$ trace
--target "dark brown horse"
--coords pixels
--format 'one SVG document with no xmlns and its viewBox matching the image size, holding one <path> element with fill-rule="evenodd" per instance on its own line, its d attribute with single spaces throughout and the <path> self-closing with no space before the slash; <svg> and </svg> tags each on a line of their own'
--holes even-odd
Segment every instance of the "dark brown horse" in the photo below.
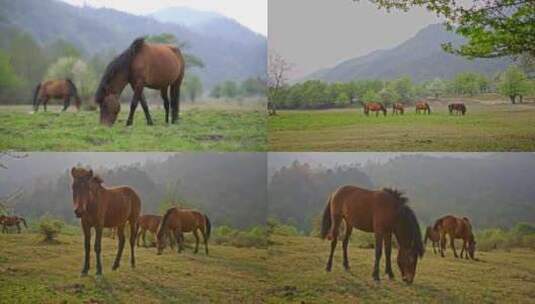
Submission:
<svg viewBox="0 0 535 304">
<path fill-rule="evenodd" d="M 147 214 L 140 216 L 138 221 L 139 229 L 140 230 L 137 237 L 137 246 L 140 247 L 140 239 L 142 238 L 143 242 L 143 246 L 146 247 L 146 231 L 150 232 L 155 236 L 156 236 L 162 217 L 163 216 Z M 172 236 L 170 232 L 169 239 L 172 247 L 174 246 L 174 242 L 172 242 Z"/>
<path fill-rule="evenodd" d="M 172 231 L 176 239 L 178 252 L 183 251 L 183 242 L 184 240 L 183 233 L 192 232 L 195 238 L 196 242 L 194 253 L 198 253 L 199 243 L 198 229 L 200 230 L 203 238 L 205 248 L 205 252 L 208 256 L 208 247 L 207 243 L 211 232 L 211 224 L 207 216 L 202 214 L 199 212 L 194 210 L 174 208 L 168 209 L 163 218 L 157 233 L 157 253 L 160 255 L 165 247 L 165 241 L 164 236 L 167 235 L 168 231 Z"/>
<path fill-rule="evenodd" d="M 127 49 L 108 64 L 95 95 L 95 100 L 100 108 L 100 122 L 109 126 L 113 125 L 117 119 L 120 108 L 119 98 L 126 85 L 130 84 L 134 93 L 130 107 L 130 111 L 126 125 L 132 125 L 135 110 L 140 101 L 149 126 L 153 124 L 143 92 L 144 87 L 160 90 L 161 96 L 164 102 L 166 124 L 169 120 L 169 107 L 168 88 L 170 88 L 171 102 L 171 123 L 178 121 L 179 109 L 180 87 L 184 78 L 185 62 L 180 50 L 175 46 L 167 44 L 160 44 L 146 43 L 143 38 L 137 38 Z"/>
<path fill-rule="evenodd" d="M 402 116 L 404 113 L 404 107 L 402 103 L 394 103 L 392 107 L 392 114 L 395 115 L 401 114 Z"/>
<path fill-rule="evenodd" d="M 377 191 L 372 191 L 353 186 L 342 186 L 330 195 L 323 214 L 321 233 L 321 237 L 331 240 L 331 249 L 326 268 L 327 271 L 331 271 L 333 256 L 337 242 L 339 229 L 343 219 L 346 224 L 346 232 L 343 241 L 343 265 L 345 269 L 349 269 L 347 250 L 350 237 L 353 228 L 375 234 L 375 261 L 373 273 L 373 278 L 379 281 L 379 265 L 382 254 L 383 242 L 385 246 L 386 272 L 390 278 L 394 277 L 391 267 L 392 234 L 395 235 L 399 246 L 397 262 L 401 272 L 403 281 L 409 284 L 414 280 L 418 258 L 423 256 L 424 248 L 417 218 L 411 209 L 406 205 L 407 199 L 402 193 L 395 190 L 385 188 Z"/>
<path fill-rule="evenodd" d="M 101 241 L 103 228 L 110 228 L 117 227 L 118 243 L 118 251 L 112 269 L 116 270 L 119 266 L 122 253 L 125 243 L 125 236 L 124 229 L 127 221 L 129 222 L 130 230 L 131 266 L 135 268 L 135 258 L 134 254 L 137 231 L 137 222 L 140 213 L 141 203 L 139 196 L 132 188 L 125 186 L 111 188 L 107 188 L 102 185 L 103 182 L 101 178 L 93 174 L 93 171 L 74 167 L 71 169 L 74 212 L 76 217 L 81 219 L 81 223 L 84 235 L 84 241 L 85 257 L 82 275 L 87 275 L 89 268 L 89 264 L 91 233 L 91 228 L 94 227 L 95 231 L 95 241 L 94 248 L 96 256 L 96 275 L 102 275 L 101 256 Z"/>
<path fill-rule="evenodd" d="M 0 223 L 2 226 L 2 230 L 3 234 L 8 232 L 8 227 L 14 226 L 18 227 L 17 228 L 18 233 L 21 233 L 21 228 L 20 224 L 22 223 L 26 229 L 27 228 L 28 228 L 26 221 L 23 217 L 17 216 L 10 216 L 0 215 Z"/>
<path fill-rule="evenodd" d="M 448 107 L 450 115 L 452 115 L 455 110 L 456 115 L 460 115 L 460 114 L 464 116 L 466 112 L 466 107 L 464 103 L 460 103 L 460 102 L 458 103 L 453 103 L 448 105 Z"/>
<path fill-rule="evenodd" d="M 434 229 L 432 226 L 428 226 L 425 233 L 424 240 L 424 244 L 427 245 L 427 241 L 428 239 L 431 241 L 432 245 L 433 253 L 436 254 L 436 248 L 440 246 L 440 233 L 439 231 Z"/>
<path fill-rule="evenodd" d="M 43 107 L 45 112 L 47 109 L 47 104 L 50 99 L 63 99 L 64 105 L 62 111 L 66 111 L 70 104 L 71 98 L 74 98 L 76 108 L 80 110 L 81 100 L 78 94 L 77 89 L 73 82 L 69 79 L 60 79 L 58 80 L 50 80 L 39 83 L 36 87 L 34 91 L 33 99 L 33 103 L 34 111 L 38 111 L 39 105 L 43 102 Z"/>
<path fill-rule="evenodd" d="M 363 105 L 364 109 L 364 114 L 367 116 L 369 116 L 369 112 L 371 111 L 376 113 L 376 116 L 378 116 L 380 111 L 382 111 L 385 117 L 387 113 L 386 107 L 381 103 L 375 102 L 369 102 Z"/>
<path fill-rule="evenodd" d="M 420 114 L 422 112 L 425 114 L 431 114 L 431 109 L 429 105 L 426 101 L 420 101 L 415 103 L 416 114 Z"/>
<path fill-rule="evenodd" d="M 454 239 L 463 239 L 463 245 L 460 257 L 463 258 L 463 254 L 466 250 L 466 259 L 470 258 L 475 259 L 475 246 L 476 244 L 470 221 L 467 217 L 458 218 L 452 215 L 447 215 L 440 218 L 435 222 L 434 229 L 440 231 L 441 244 L 440 249 L 441 256 L 444 257 L 444 252 L 446 248 L 446 235 L 448 235 L 450 240 L 450 245 L 456 258 L 458 258 L 458 256 L 455 248 Z"/>
</svg>

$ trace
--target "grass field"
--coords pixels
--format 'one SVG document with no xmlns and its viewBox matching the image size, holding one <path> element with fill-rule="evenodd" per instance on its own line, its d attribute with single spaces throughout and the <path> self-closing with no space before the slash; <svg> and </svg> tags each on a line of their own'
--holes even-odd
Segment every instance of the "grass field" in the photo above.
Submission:
<svg viewBox="0 0 535 304">
<path fill-rule="evenodd" d="M 341 243 L 338 244 L 331 274 L 324 271 L 330 247 L 329 242 L 309 237 L 291 237 L 273 236 L 274 245 L 269 250 L 270 288 L 266 302 L 275 303 L 451 303 L 532 303 L 535 293 L 535 252 L 524 250 L 481 252 L 475 252 L 480 261 L 467 261 L 453 258 L 451 250 L 448 249 L 446 259 L 434 254 L 429 247 L 422 261 L 418 264 L 417 275 L 413 284 L 409 286 L 401 281 L 399 270 L 395 261 L 397 251 L 393 249 L 393 269 L 396 276 L 392 282 L 384 273 L 384 256 L 381 262 L 382 280 L 378 283 L 374 282 L 371 276 L 374 254 L 373 249 L 360 249 L 350 243 L 349 254 L 351 270 L 347 272 L 343 270 L 342 261 Z"/>
<path fill-rule="evenodd" d="M 450 116 L 445 105 L 431 105 L 433 111 L 430 116 L 414 114 L 414 108 L 407 108 L 404 116 L 391 116 L 391 108 L 387 117 L 371 115 L 367 118 L 360 109 L 278 111 L 278 115 L 268 118 L 268 143 L 270 151 L 449 151 L 535 151 L 535 103 L 518 105 L 498 104 L 467 103 L 468 110 L 466 116 Z"/>
<path fill-rule="evenodd" d="M 41 111 L 31 114 L 29 106 L 0 106 L 0 150 L 33 151 L 196 151 L 200 150 L 221 151 L 266 151 L 266 126 L 265 109 L 260 106 L 242 106 L 232 105 L 224 106 L 206 105 L 182 107 L 180 123 L 173 125 L 166 125 L 164 121 L 164 112 L 162 108 L 151 108 L 151 115 L 155 125 L 147 126 L 143 112 L 138 108 L 133 126 L 127 128 L 125 124 L 128 113 L 128 107 L 124 105 L 117 123 L 111 128 L 99 126 L 99 111 L 82 111 L 77 113 L 72 110 L 61 114 L 59 106 L 51 106 L 46 113 Z"/>
<path fill-rule="evenodd" d="M 18 234 L 0 234 L 0 303 L 240 303 L 260 303 L 269 284 L 266 278 L 266 250 L 225 246 L 209 245 L 210 255 L 205 257 L 203 249 L 195 256 L 190 248 L 180 254 L 166 250 L 163 255 L 157 257 L 155 248 L 139 248 L 136 253 L 137 267 L 133 270 L 129 264 L 129 247 L 125 248 L 120 268 L 112 273 L 111 268 L 116 250 L 116 241 L 109 238 L 103 238 L 103 276 L 96 280 L 94 253 L 91 252 L 91 268 L 88 276 L 80 277 L 83 252 L 82 237 L 78 235 L 68 236 L 62 234 L 59 238 L 60 244 L 42 244 L 40 236 L 30 233 Z"/>
</svg>

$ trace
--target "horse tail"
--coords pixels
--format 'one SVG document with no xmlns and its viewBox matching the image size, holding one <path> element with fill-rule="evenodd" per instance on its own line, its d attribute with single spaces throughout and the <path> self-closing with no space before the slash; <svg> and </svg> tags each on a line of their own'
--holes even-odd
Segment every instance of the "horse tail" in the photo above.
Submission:
<svg viewBox="0 0 535 304">
<path fill-rule="evenodd" d="M 20 219 L 22 222 L 25 228 L 28 228 L 26 221 L 24 218 L 20 217 Z"/>
<path fill-rule="evenodd" d="M 427 111 L 428 109 L 428 114 L 431 114 L 431 109 L 429 105 L 429 104 L 426 103 Z"/>
<path fill-rule="evenodd" d="M 325 239 L 330 230 L 332 224 L 331 213 L 331 203 L 332 193 L 327 200 L 327 204 L 324 210 L 321 224 L 321 228 L 320 237 L 323 239 Z"/>
<path fill-rule="evenodd" d="M 37 109 L 37 101 L 39 93 L 41 86 L 42 83 L 40 81 L 35 88 L 34 90 L 32 103 L 35 111 L 36 107 Z"/>
<path fill-rule="evenodd" d="M 81 104 L 81 100 L 78 94 L 77 88 L 76 87 L 72 80 L 69 78 L 67 78 L 66 81 L 69 87 L 69 94 L 75 98 L 75 105 L 77 109 L 80 109 Z"/>
<path fill-rule="evenodd" d="M 211 223 L 209 219 L 206 215 L 204 215 L 205 223 L 205 234 L 206 240 L 207 242 L 209 238 L 211 233 Z"/>
</svg>

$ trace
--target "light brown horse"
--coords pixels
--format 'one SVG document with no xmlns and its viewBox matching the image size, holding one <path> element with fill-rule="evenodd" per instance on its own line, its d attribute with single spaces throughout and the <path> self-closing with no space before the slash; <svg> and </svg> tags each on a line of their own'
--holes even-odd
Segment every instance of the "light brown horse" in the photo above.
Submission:
<svg viewBox="0 0 535 304">
<path fill-rule="evenodd" d="M 20 224 L 22 223 L 26 229 L 27 228 L 28 228 L 26 221 L 23 217 L 17 216 L 10 216 L 0 215 L 0 223 L 2 226 L 2 230 L 3 234 L 8 232 L 8 227 L 14 226 L 18 227 L 17 228 L 18 233 L 21 233 L 21 228 Z"/>
<path fill-rule="evenodd" d="M 446 248 L 446 235 L 448 235 L 450 240 L 450 245 L 456 258 L 458 258 L 458 256 L 455 248 L 454 239 L 463 239 L 463 245 L 460 256 L 462 258 L 466 250 L 466 259 L 470 258 L 475 259 L 475 246 L 476 244 L 470 221 L 467 217 L 458 218 L 452 215 L 447 215 L 440 218 L 435 222 L 434 229 L 440 231 L 441 244 L 440 249 L 441 256 L 444 257 L 444 252 Z"/>
<path fill-rule="evenodd" d="M 392 114 L 395 115 L 401 114 L 402 116 L 404 113 L 404 105 L 401 103 L 394 103 L 392 107 Z"/>
<path fill-rule="evenodd" d="M 81 100 L 78 94 L 77 89 L 73 82 L 69 79 L 59 79 L 57 80 L 50 80 L 39 83 L 36 87 L 34 91 L 33 99 L 33 103 L 34 111 L 38 111 L 39 105 L 42 103 L 45 112 L 47 109 L 47 104 L 50 99 L 63 99 L 64 105 L 62 111 L 66 111 L 70 104 L 71 98 L 74 98 L 76 108 L 80 110 Z"/>
<path fill-rule="evenodd" d="M 420 102 L 416 102 L 415 107 L 416 114 L 420 114 L 422 112 L 429 115 L 431 114 L 431 109 L 429 105 L 426 101 L 418 101 Z"/>
<path fill-rule="evenodd" d="M 433 253 L 436 254 L 436 248 L 440 246 L 440 233 L 439 231 L 434 229 L 432 226 L 428 226 L 425 233 L 424 240 L 424 245 L 427 245 L 427 241 L 428 239 L 431 241 L 432 245 Z"/>
<path fill-rule="evenodd" d="M 331 249 L 326 268 L 327 271 L 331 271 L 333 256 L 337 243 L 339 228 L 343 219 L 346 224 L 346 232 L 343 241 L 343 265 L 345 269 L 349 269 L 347 250 L 350 237 L 353 228 L 375 234 L 375 261 L 373 273 L 373 278 L 379 281 L 379 265 L 382 254 L 383 242 L 385 246 L 386 265 L 385 270 L 391 280 L 394 275 L 392 271 L 391 264 L 392 234 L 395 235 L 399 246 L 397 262 L 401 272 L 403 281 L 409 284 L 413 282 L 416 272 L 417 259 L 423 256 L 424 248 L 417 218 L 411 209 L 406 205 L 407 199 L 399 191 L 386 188 L 376 191 L 367 190 L 354 186 L 342 186 L 330 195 L 323 214 L 321 233 L 321 237 L 331 240 Z"/>
<path fill-rule="evenodd" d="M 378 116 L 380 111 L 382 111 L 385 117 L 387 113 L 387 111 L 385 107 L 382 103 L 374 102 L 369 102 L 363 105 L 364 109 L 364 114 L 367 116 L 369 116 L 369 112 L 371 111 L 376 113 L 376 116 Z"/>
<path fill-rule="evenodd" d="M 95 95 L 95 100 L 100 108 L 100 122 L 108 126 L 114 125 L 121 107 L 119 98 L 126 85 L 130 84 L 134 93 L 130 106 L 130 111 L 126 125 L 132 125 L 135 110 L 140 101 L 149 126 L 153 124 L 143 92 L 144 87 L 160 90 L 161 96 L 164 102 L 166 124 L 169 120 L 169 109 L 168 88 L 170 88 L 171 102 L 171 122 L 174 123 L 178 120 L 179 110 L 180 88 L 185 74 L 185 62 L 180 50 L 175 46 L 167 44 L 160 44 L 146 43 L 143 38 L 136 38 L 127 49 L 108 64 Z"/>
<path fill-rule="evenodd" d="M 135 268 L 135 258 L 134 254 L 137 231 L 137 221 L 140 215 L 141 203 L 139 196 L 132 188 L 125 186 L 111 188 L 107 188 L 102 185 L 103 181 L 99 176 L 94 175 L 92 170 L 74 167 L 71 169 L 74 212 L 77 218 L 81 218 L 81 223 L 84 235 L 84 241 L 85 257 L 82 275 L 87 275 L 89 268 L 89 264 L 91 233 L 91 228 L 94 227 L 95 231 L 95 241 L 94 248 L 96 256 L 96 275 L 102 275 L 101 256 L 101 241 L 103 228 L 110 228 L 117 227 L 118 243 L 118 251 L 113 265 L 112 270 L 116 270 L 119 266 L 122 253 L 125 243 L 125 236 L 124 229 L 127 221 L 129 222 L 130 230 L 131 266 Z"/>
<path fill-rule="evenodd" d="M 140 239 L 142 238 L 143 242 L 143 246 L 146 247 L 146 231 L 150 232 L 155 236 L 156 236 L 162 217 L 163 216 L 156 215 L 146 214 L 139 217 L 138 223 L 140 230 L 137 237 L 137 246 L 140 247 Z M 172 242 L 172 236 L 169 232 L 169 239 L 172 247 L 174 247 L 174 242 Z"/>
<path fill-rule="evenodd" d="M 450 115 L 452 115 L 454 111 L 457 115 L 461 114 L 464 116 L 466 112 L 466 107 L 464 103 L 459 102 L 457 103 L 453 103 L 448 105 L 448 107 Z"/>
<path fill-rule="evenodd" d="M 211 231 L 211 223 L 207 216 L 202 214 L 198 211 L 186 209 L 180 209 L 175 207 L 167 210 L 163 218 L 157 233 L 157 253 L 160 255 L 165 247 L 165 241 L 164 236 L 167 235 L 168 231 L 172 231 L 176 239 L 177 245 L 177 251 L 180 253 L 183 249 L 183 242 L 184 240 L 183 233 L 193 232 L 196 242 L 194 253 L 198 253 L 199 243 L 198 229 L 200 230 L 203 238 L 205 248 L 205 252 L 208 256 L 208 242 Z"/>
</svg>

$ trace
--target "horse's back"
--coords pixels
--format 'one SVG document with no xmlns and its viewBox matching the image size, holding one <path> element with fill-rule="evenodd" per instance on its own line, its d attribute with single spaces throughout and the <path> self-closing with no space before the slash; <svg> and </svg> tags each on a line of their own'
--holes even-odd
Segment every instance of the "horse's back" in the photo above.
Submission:
<svg viewBox="0 0 535 304">
<path fill-rule="evenodd" d="M 171 85 L 181 77 L 183 77 L 184 66 L 185 62 L 180 52 L 176 47 L 166 44 L 157 44 L 145 43 L 143 47 L 132 63 L 132 68 L 135 73 L 139 73 L 144 76 L 144 80 L 147 86 L 155 88 L 159 88 Z"/>
</svg>

